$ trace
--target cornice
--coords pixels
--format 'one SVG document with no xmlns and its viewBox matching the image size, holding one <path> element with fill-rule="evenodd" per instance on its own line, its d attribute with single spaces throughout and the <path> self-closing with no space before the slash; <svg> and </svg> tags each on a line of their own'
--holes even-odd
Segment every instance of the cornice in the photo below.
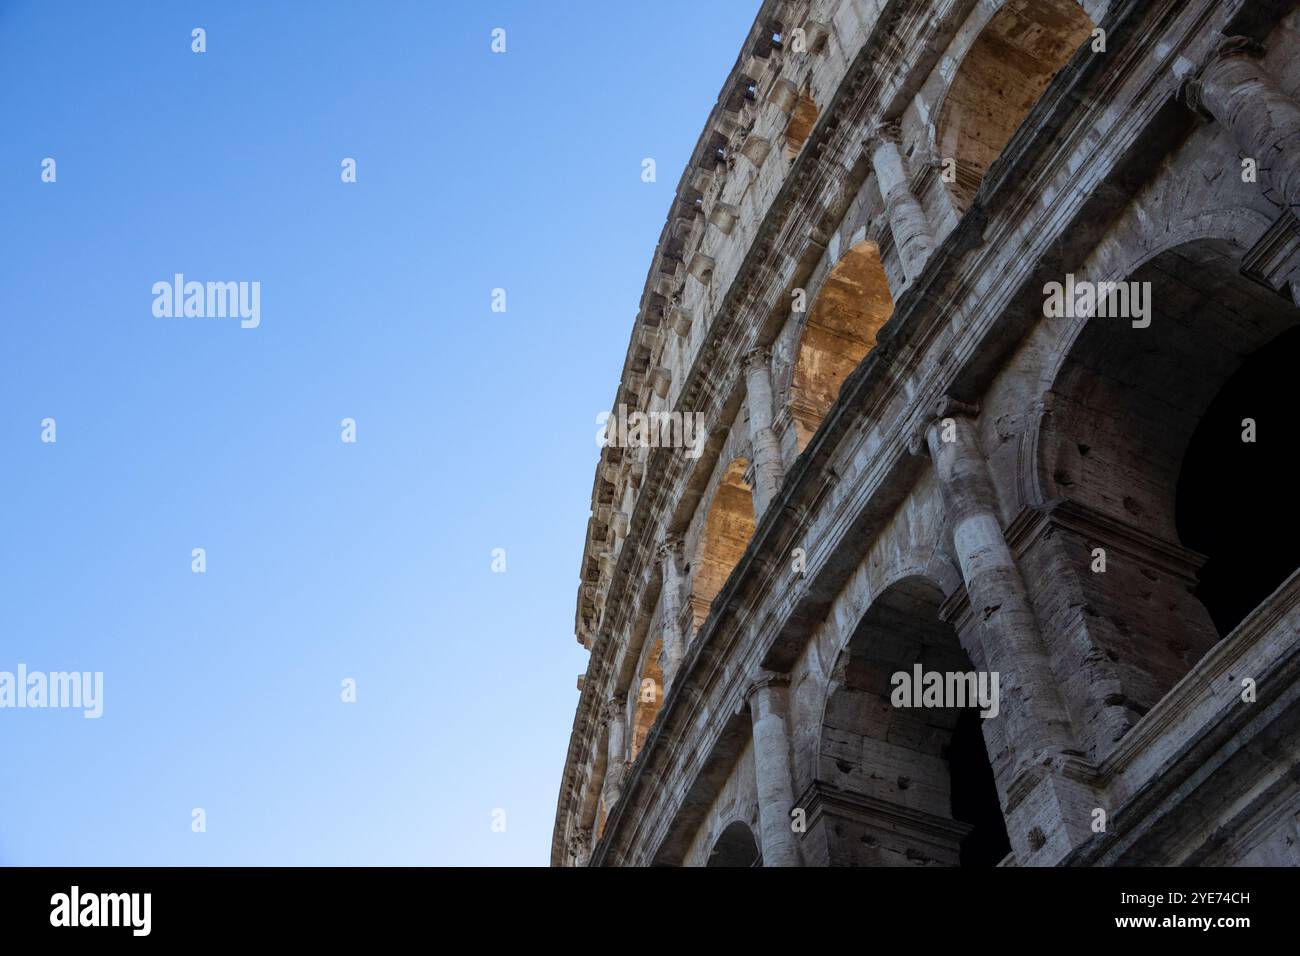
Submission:
<svg viewBox="0 0 1300 956">
<path fill-rule="evenodd" d="M 1014 553 L 1019 556 L 1049 529 L 1060 529 L 1077 535 L 1090 542 L 1100 543 L 1116 552 L 1152 565 L 1189 584 L 1196 583 L 1196 573 L 1206 560 L 1205 556 L 1183 546 L 1171 543 L 1139 528 L 1071 499 L 1059 498 L 1040 505 L 1028 505 L 1021 510 L 1005 529 L 1005 536 Z"/>
</svg>

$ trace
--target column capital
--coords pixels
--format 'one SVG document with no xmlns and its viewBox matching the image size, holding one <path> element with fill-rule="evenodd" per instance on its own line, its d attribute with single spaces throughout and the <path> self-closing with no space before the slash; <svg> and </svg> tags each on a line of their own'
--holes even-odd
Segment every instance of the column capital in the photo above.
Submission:
<svg viewBox="0 0 1300 956">
<path fill-rule="evenodd" d="M 1213 54 L 1205 62 L 1194 80 L 1184 86 L 1183 95 L 1193 109 L 1227 129 L 1241 154 L 1259 160 L 1261 189 L 1267 201 L 1285 210 L 1300 209 L 1300 129 L 1300 104 L 1280 86 L 1277 76 L 1258 58 L 1263 49 L 1258 44 L 1244 37 L 1229 37 L 1221 40 Z"/>
<path fill-rule="evenodd" d="M 932 419 L 936 421 L 951 417 L 959 417 L 974 418 L 978 416 L 980 408 L 979 403 L 968 403 L 957 399 L 949 394 L 945 394 L 936 402 Z"/>
<path fill-rule="evenodd" d="M 755 346 L 746 352 L 743 358 L 743 365 L 746 372 L 754 368 L 765 368 L 769 366 L 771 359 L 771 349 L 767 346 Z"/>
<path fill-rule="evenodd" d="M 898 120 L 880 121 L 868 132 L 862 143 L 868 151 L 873 151 L 883 144 L 888 143 L 895 145 L 899 145 L 901 141 L 901 126 Z"/>
<path fill-rule="evenodd" d="M 1225 58 L 1236 55 L 1245 55 L 1252 58 L 1258 58 L 1264 55 L 1265 49 L 1262 43 L 1250 37 L 1239 35 L 1222 37 L 1212 54 L 1206 61 L 1206 65 Z"/>
<path fill-rule="evenodd" d="M 606 700 L 601 709 L 600 714 L 600 721 L 602 725 L 607 725 L 614 720 L 623 716 L 626 708 L 626 696 L 612 696 Z"/>
<path fill-rule="evenodd" d="M 789 685 L 790 677 L 788 673 L 758 670 L 745 691 L 746 700 L 751 699 L 757 692 L 773 687 L 785 687 Z"/>
<path fill-rule="evenodd" d="M 1258 59 L 1264 55 L 1265 49 L 1261 43 L 1249 37 L 1243 36 L 1226 36 L 1221 38 L 1214 50 L 1207 58 L 1195 75 L 1184 82 L 1181 92 L 1184 100 L 1192 110 L 1204 119 L 1212 121 L 1216 118 L 1204 102 L 1204 76 L 1213 66 L 1229 58 L 1240 56 L 1250 59 Z"/>
<path fill-rule="evenodd" d="M 975 419 L 981 409 L 978 403 L 967 403 L 954 398 L 946 393 L 935 404 L 931 412 L 920 417 L 908 440 L 908 450 L 913 456 L 924 457 L 928 455 L 928 436 L 931 429 L 946 419 L 953 418 Z"/>
<path fill-rule="evenodd" d="M 655 564 L 662 566 L 670 560 L 680 560 L 684 549 L 684 539 L 680 536 L 675 535 L 667 538 L 657 546 L 655 557 Z"/>
</svg>

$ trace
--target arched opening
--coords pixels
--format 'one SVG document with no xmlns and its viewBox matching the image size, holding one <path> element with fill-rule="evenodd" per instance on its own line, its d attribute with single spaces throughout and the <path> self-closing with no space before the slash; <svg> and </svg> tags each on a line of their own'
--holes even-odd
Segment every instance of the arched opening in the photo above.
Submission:
<svg viewBox="0 0 1300 956">
<path fill-rule="evenodd" d="M 806 90 L 801 94 L 796 102 L 785 131 L 786 156 L 790 159 L 796 157 L 811 133 L 818 119 L 818 110 L 815 102 Z"/>
<path fill-rule="evenodd" d="M 760 850 L 752 832 L 748 825 L 741 821 L 735 821 L 728 826 L 717 839 L 706 863 L 706 867 L 757 867 L 762 866 Z"/>
<path fill-rule="evenodd" d="M 751 486 L 744 480 L 749 462 L 743 458 L 736 458 L 730 463 L 713 497 L 692 565 L 692 582 L 690 599 L 695 628 L 702 625 L 714 600 L 744 553 L 755 530 L 755 521 Z"/>
<path fill-rule="evenodd" d="M 955 160 L 955 182 L 949 183 L 955 204 L 961 212 L 968 208 L 982 179 L 1052 79 L 1079 46 L 1090 37 L 1094 24 L 1076 0 L 1008 0 L 984 27 L 964 57 L 941 107 L 937 132 L 941 158 Z"/>
<path fill-rule="evenodd" d="M 655 641 L 647 656 L 637 691 L 637 699 L 632 728 L 632 740 L 631 759 L 635 761 L 644 743 L 661 707 L 663 695 L 663 676 L 660 658 L 662 651 L 662 641 Z"/>
<path fill-rule="evenodd" d="M 877 333 L 893 312 L 892 297 L 876 243 L 864 240 L 854 245 L 833 267 L 813 302 L 801 337 L 791 385 L 790 409 L 796 430 L 797 447 L 802 451 L 836 400 L 843 382 L 874 346 Z"/>
<path fill-rule="evenodd" d="M 1290 328 L 1247 357 L 1214 398 L 1194 432 L 1182 462 L 1177 491 L 1176 522 L 1181 543 L 1206 556 L 1195 593 L 1210 614 L 1219 635 L 1226 636 L 1300 566 L 1300 510 L 1287 504 L 1295 491 L 1295 448 L 1291 430 L 1291 377 L 1300 366 L 1300 328 Z"/>
<path fill-rule="evenodd" d="M 836 663 L 828 690 L 818 753 L 816 810 L 810 814 L 807 840 L 810 861 L 831 865 L 931 865 L 994 866 L 1011 851 L 991 765 L 986 751 L 977 695 L 978 677 L 953 628 L 938 615 L 943 594 L 931 581 L 910 577 L 891 586 L 873 601 Z M 911 685 L 919 665 L 921 675 L 938 674 L 945 688 L 962 688 L 961 695 L 946 691 L 937 697 L 903 699 L 896 694 L 902 674 Z M 985 701 L 989 700 L 991 676 L 984 675 Z"/>
<path fill-rule="evenodd" d="M 1037 545 L 1061 588 L 1063 570 L 1069 567 L 1078 611 L 1060 617 L 1058 654 L 1075 655 L 1069 665 L 1085 676 L 1070 685 L 1079 727 L 1106 727 L 1096 747 L 1099 756 L 1161 698 L 1211 647 L 1300 565 L 1297 518 L 1287 506 L 1289 452 L 1283 391 L 1300 350 L 1300 311 L 1292 303 L 1241 274 L 1241 250 L 1224 240 L 1199 240 L 1159 254 L 1125 279 L 1130 295 L 1148 303 L 1147 317 L 1096 314 L 1083 324 L 1053 382 L 1039 440 L 1040 480 L 1046 500 L 1064 499 L 1076 517 L 1050 541 Z M 1241 441 L 1246 417 L 1256 420 L 1257 442 Z M 1105 553 L 1104 573 L 1098 573 L 1097 550 Z"/>
</svg>

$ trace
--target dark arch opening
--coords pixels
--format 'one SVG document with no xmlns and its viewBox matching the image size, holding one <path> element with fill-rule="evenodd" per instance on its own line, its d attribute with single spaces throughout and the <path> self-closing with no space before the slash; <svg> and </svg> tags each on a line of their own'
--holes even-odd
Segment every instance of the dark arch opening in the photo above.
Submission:
<svg viewBox="0 0 1300 956">
<path fill-rule="evenodd" d="M 752 867 L 761 866 L 760 852 L 752 832 L 746 824 L 740 821 L 734 821 L 725 829 L 716 842 L 706 863 L 706 867 Z"/>
<path fill-rule="evenodd" d="M 972 827 L 971 833 L 960 843 L 960 866 L 976 868 L 995 866 L 1012 851 L 996 789 L 994 774 L 985 747 L 978 708 L 968 708 L 959 713 L 947 754 L 949 764 L 952 814 L 953 818 Z"/>
<path fill-rule="evenodd" d="M 1300 328 L 1290 328 L 1249 356 L 1216 395 L 1196 428 L 1183 459 L 1177 490 L 1177 528 L 1182 544 L 1207 556 L 1194 593 L 1207 609 L 1220 636 L 1226 636 L 1300 566 L 1300 510 L 1287 505 L 1295 490 L 1295 441 L 1291 431 L 1291 377 L 1300 366 Z M 1254 420 L 1255 442 L 1243 441 L 1243 420 Z"/>
<path fill-rule="evenodd" d="M 996 866 L 1011 850 L 978 707 L 940 706 L 894 706 L 894 675 L 921 666 L 923 673 L 966 674 L 976 671 L 951 625 L 938 616 L 943 593 L 930 581 L 912 577 L 893 585 L 873 601 L 835 666 L 825 708 L 818 760 L 818 787 L 825 810 L 818 834 L 810 832 L 812 860 L 833 865 L 936 865 Z"/>
<path fill-rule="evenodd" d="M 1283 380 L 1291 338 L 1280 338 L 1300 323 L 1300 311 L 1285 298 L 1244 274 L 1241 244 L 1208 236 L 1165 250 L 1120 279 L 1147 303 L 1131 316 L 1097 312 L 1079 329 L 1052 384 L 1039 438 L 1039 479 L 1045 502 L 1065 502 L 1083 524 L 1040 544 L 1040 560 L 1067 569 L 1082 598 L 1068 645 L 1088 649 L 1070 664 L 1080 675 L 1071 688 L 1085 750 L 1101 758 L 1233 627 L 1280 582 L 1277 550 L 1288 542 L 1270 540 L 1276 527 L 1283 538 L 1289 522 L 1262 437 L 1253 447 L 1221 443 L 1240 440 L 1242 417 L 1255 417 L 1276 441 L 1287 427 L 1275 404 L 1250 416 L 1240 412 L 1241 393 L 1248 404 L 1276 402 L 1266 390 Z M 1279 352 L 1276 366 L 1264 357 Z M 1100 548 L 1105 567 L 1094 564 Z"/>
</svg>

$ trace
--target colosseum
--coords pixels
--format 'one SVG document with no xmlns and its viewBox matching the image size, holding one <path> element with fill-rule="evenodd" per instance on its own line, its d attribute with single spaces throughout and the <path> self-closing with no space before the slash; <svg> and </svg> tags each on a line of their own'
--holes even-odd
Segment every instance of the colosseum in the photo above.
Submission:
<svg viewBox="0 0 1300 956">
<path fill-rule="evenodd" d="M 675 191 L 638 308 L 595 478 L 578 588 L 576 637 L 590 651 L 563 772 L 550 857 L 554 866 L 1215 866 L 1300 864 L 1300 553 L 1289 385 L 1300 359 L 1300 16 L 1286 0 L 764 0 Z M 700 442 L 681 441 L 685 421 L 698 425 Z"/>
</svg>

